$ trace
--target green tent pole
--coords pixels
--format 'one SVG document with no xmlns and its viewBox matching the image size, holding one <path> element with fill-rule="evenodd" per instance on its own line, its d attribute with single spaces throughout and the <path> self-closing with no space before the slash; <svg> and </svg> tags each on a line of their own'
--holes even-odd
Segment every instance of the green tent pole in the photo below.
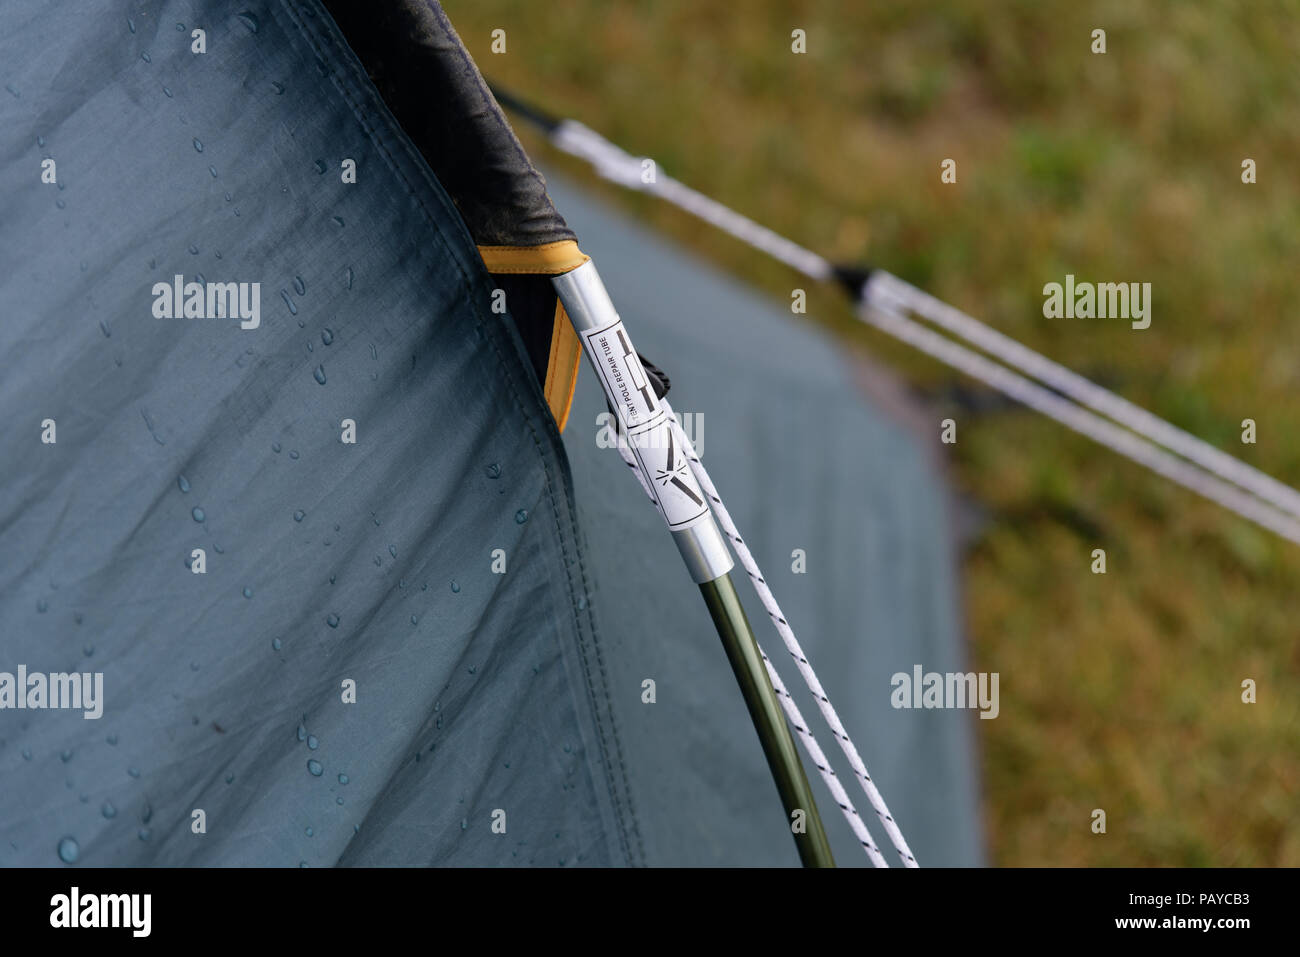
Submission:
<svg viewBox="0 0 1300 957">
<path fill-rule="evenodd" d="M 760 651 L 729 575 L 699 585 L 741 690 L 790 821 L 799 854 L 805 867 L 834 867 L 833 857 L 810 787 L 780 706 L 763 663 Z"/>
<path fill-rule="evenodd" d="M 661 404 L 592 261 L 588 262 L 551 280 L 612 407 L 616 410 L 641 477 L 668 525 L 689 572 L 701 590 L 745 700 L 786 812 L 786 819 L 804 866 L 834 866 L 831 850 L 809 784 L 752 631 L 729 575 L 735 563 L 683 452 L 673 446 L 671 418 Z"/>
</svg>

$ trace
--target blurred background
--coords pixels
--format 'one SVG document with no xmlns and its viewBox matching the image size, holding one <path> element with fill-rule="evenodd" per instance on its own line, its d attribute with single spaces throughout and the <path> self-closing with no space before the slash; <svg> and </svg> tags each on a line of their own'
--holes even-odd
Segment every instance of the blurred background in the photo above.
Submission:
<svg viewBox="0 0 1300 957">
<path fill-rule="evenodd" d="M 837 262 L 879 265 L 1288 484 L 1300 484 L 1300 363 L 1290 331 L 1300 290 L 1300 182 L 1294 174 L 1300 147 L 1300 4 L 1075 3 L 832 3 L 567 0 L 564 4 L 447 0 L 443 4 L 484 74 L 550 112 L 582 122 L 672 176 Z M 660 201 L 612 187 L 516 122 L 529 153 L 712 262 L 788 304 L 792 287 L 808 288 L 808 317 L 899 375 L 927 411 L 961 512 L 962 593 L 972 669 L 1002 672 L 1002 715 L 976 725 L 988 856 L 994 865 L 1300 865 L 1300 642 L 1296 642 L 1300 549 L 857 323 L 837 288 L 819 287 Z M 1118 320 L 1044 319 L 1042 286 L 1069 273 L 1081 280 L 1152 283 L 1152 326 L 1141 332 Z M 1109 834 L 1101 839 L 1087 827 L 1092 807 L 1106 808 Z M 939 446 L 939 419 L 957 419 L 958 443 Z M 1090 573 L 1092 548 L 1106 549 L 1108 574 Z M 940 162 L 957 160 L 957 184 L 940 184 Z M 1241 444 L 1242 419 L 1257 421 L 1258 444 Z M 1242 679 L 1257 681 L 1258 704 L 1241 703 Z M 791 30 L 806 30 L 807 54 L 791 54 Z M 1242 159 L 1256 161 L 1258 184 L 1241 183 Z M 1106 30 L 1106 54 L 1091 53 L 1093 29 Z M 493 29 L 507 30 L 506 53 L 491 52 Z"/>
</svg>

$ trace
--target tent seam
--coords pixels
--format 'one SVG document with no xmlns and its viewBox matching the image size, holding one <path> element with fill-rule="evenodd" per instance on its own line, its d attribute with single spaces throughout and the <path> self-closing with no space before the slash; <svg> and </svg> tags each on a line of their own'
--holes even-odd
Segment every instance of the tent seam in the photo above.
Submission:
<svg viewBox="0 0 1300 957">
<path fill-rule="evenodd" d="M 644 848 L 636 819 L 621 741 L 616 727 L 607 671 L 597 642 L 592 641 L 603 696 L 608 713 L 608 731 L 602 719 L 579 615 L 573 619 L 578 635 L 578 648 L 587 677 L 586 683 L 599 745 L 606 769 L 613 770 L 607 738 L 611 738 L 625 797 L 621 799 L 617 789 L 607 777 L 606 790 L 614 808 L 618 835 L 626 860 L 636 863 L 629 832 L 635 835 L 640 858 L 644 862 Z M 371 121 L 370 112 L 354 98 L 353 93 L 331 70 L 331 79 L 366 135 L 388 162 L 391 172 L 400 181 L 464 280 L 466 294 L 470 293 L 476 281 L 465 262 L 442 236 L 436 220 L 380 135 L 379 123 Z M 576 608 L 573 576 L 570 568 L 569 549 L 555 492 L 555 481 L 533 419 L 517 389 L 516 372 L 506 360 L 495 335 L 486 334 L 511 395 L 528 428 L 546 477 L 546 487 L 563 557 L 571 607 Z M 318 37 L 299 19 L 291 15 L 290 20 L 318 57 L 323 52 L 319 40 L 334 43 L 328 34 Z M 417 151 L 410 157 L 412 146 L 397 139 L 418 171 L 423 168 L 424 159 Z M 575 556 L 575 562 L 581 570 L 584 593 L 588 583 L 581 557 Z M 592 640 L 596 637 L 594 620 L 588 608 L 588 625 Z M 486 326 L 479 312 L 475 310 L 476 325 L 482 335 Z M 568 511 L 576 542 L 578 532 L 572 506 Z M 355 72 L 355 66 L 345 54 L 340 61 Z M 557 432 L 554 447 L 563 455 Z M 452 208 L 453 221 L 459 222 L 459 215 Z M 296 6 L 295 0 L 288 0 L 289 5 Z"/>
</svg>

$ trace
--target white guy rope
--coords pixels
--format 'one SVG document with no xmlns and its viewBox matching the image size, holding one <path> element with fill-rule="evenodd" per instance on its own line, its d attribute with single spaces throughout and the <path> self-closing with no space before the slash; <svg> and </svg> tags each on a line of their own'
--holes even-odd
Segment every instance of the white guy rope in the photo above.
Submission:
<svg viewBox="0 0 1300 957">
<path fill-rule="evenodd" d="M 905 342 L 1142 465 L 1295 543 L 1300 544 L 1300 522 L 1232 485 L 1216 478 L 1194 465 L 975 352 L 921 325 L 878 300 L 862 304 L 857 314 L 863 321 Z"/>
<path fill-rule="evenodd" d="M 710 500 L 719 523 L 731 542 L 764 606 L 810 691 L 816 699 L 820 710 L 901 859 L 906 867 L 919 867 L 904 837 L 829 699 L 771 591 L 756 561 L 744 541 L 690 441 L 673 414 L 670 404 L 665 398 L 661 403 L 672 418 L 673 435 L 685 452 L 700 486 Z"/>
<path fill-rule="evenodd" d="M 562 120 L 551 134 L 551 140 L 557 148 L 591 163 L 600 176 L 627 188 L 655 194 L 814 279 L 825 280 L 833 278 L 833 268 L 829 261 L 712 199 L 669 177 L 660 175 L 656 166 L 654 181 L 644 182 L 642 178 L 644 158 L 633 156 L 582 124 L 571 120 Z"/>
<path fill-rule="evenodd" d="M 1163 456 L 1159 447 L 1143 452 L 1120 432 L 1111 441 L 1097 440 L 1118 451 L 1120 445 L 1129 450 L 1122 454 L 1293 541 L 1294 518 L 1300 518 L 1300 492 L 1073 372 L 888 273 L 876 271 L 869 280 L 863 298 L 890 301 L 925 318 L 1067 396 L 1180 455 L 1204 469 L 1254 495 L 1242 495 L 1213 481 L 1206 482 L 1179 460 Z M 644 183 L 641 178 L 642 162 L 582 124 L 563 119 L 550 135 L 555 147 L 590 162 L 600 176 L 626 187 L 655 194 L 810 277 L 822 281 L 835 275 L 829 261 L 670 178 L 657 176 L 657 182 Z M 968 351 L 921 347 L 911 337 L 898 334 L 905 326 L 892 321 L 870 324 L 913 344 L 946 363 L 941 354 L 966 356 Z M 1044 413 L 1064 423 L 1065 406 L 1044 389 L 1039 394 L 1061 414 Z M 1076 422 L 1089 421 L 1090 438 L 1106 419 L 1072 417 Z M 1007 395 L 1031 394 L 1018 385 Z"/>
<path fill-rule="evenodd" d="M 1051 360 L 981 322 L 885 271 L 873 272 L 864 289 L 865 299 L 880 297 L 908 309 L 1020 371 L 1196 463 L 1212 473 L 1247 490 L 1285 512 L 1300 517 L 1300 493 L 1260 471 Z"/>
<path fill-rule="evenodd" d="M 872 863 L 880 869 L 889 866 L 876 845 L 858 812 L 777 671 L 761 646 L 756 640 L 767 673 L 784 711 L 809 757 L 819 772 L 844 816 Z M 637 476 L 651 503 L 655 500 L 621 432 L 616 445 L 625 462 Z M 686 449 L 693 466 L 697 466 L 699 461 L 690 442 L 674 419 L 675 439 L 681 448 Z M 705 490 L 718 506 L 722 506 L 710 484 Z M 699 465 L 696 471 L 697 478 L 703 470 Z M 667 412 L 672 415 L 670 407 Z"/>
</svg>

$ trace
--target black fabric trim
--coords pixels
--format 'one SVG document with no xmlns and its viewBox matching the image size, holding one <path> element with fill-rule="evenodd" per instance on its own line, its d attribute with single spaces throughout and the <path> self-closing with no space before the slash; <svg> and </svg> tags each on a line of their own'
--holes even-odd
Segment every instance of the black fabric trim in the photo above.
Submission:
<svg viewBox="0 0 1300 957">
<path fill-rule="evenodd" d="M 577 238 L 550 201 L 542 175 L 534 168 L 473 61 L 440 6 L 433 0 L 390 0 L 372 5 L 345 0 L 322 1 L 393 113 L 455 202 L 477 245 L 529 246 Z"/>
<path fill-rule="evenodd" d="M 556 294 L 548 276 L 525 274 L 492 275 L 493 284 L 505 293 L 507 310 L 516 322 L 538 382 L 545 386 L 549 365 L 553 334 Z"/>
</svg>

